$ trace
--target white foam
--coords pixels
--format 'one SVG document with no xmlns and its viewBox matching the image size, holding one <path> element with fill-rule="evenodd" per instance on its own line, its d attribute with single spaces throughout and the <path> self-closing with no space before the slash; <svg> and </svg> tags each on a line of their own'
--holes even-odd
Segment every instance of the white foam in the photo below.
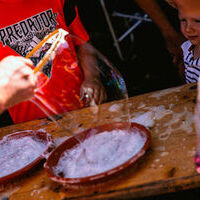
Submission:
<svg viewBox="0 0 200 200">
<path fill-rule="evenodd" d="M 168 139 L 172 132 L 181 130 L 184 131 L 189 134 L 190 133 L 191 133 L 193 129 L 194 117 L 193 113 L 188 111 L 187 107 L 184 107 L 184 110 L 181 112 L 174 112 L 172 116 L 172 119 L 164 123 L 164 128 L 167 128 L 159 135 L 159 139 L 161 140 L 165 140 Z M 173 126 L 178 123 L 180 123 L 179 126 L 175 127 Z M 180 119 L 184 119 L 180 121 Z"/>
<path fill-rule="evenodd" d="M 81 145 L 77 145 L 77 146 L 70 150 L 66 151 L 60 159 L 57 166 L 54 170 L 57 175 L 61 173 L 66 177 L 71 178 L 77 178 L 89 176 L 101 173 L 111 169 L 123 163 L 139 152 L 144 145 L 147 138 L 142 137 L 138 131 L 140 131 L 136 128 L 132 129 L 130 134 L 126 131 L 118 130 L 114 130 L 110 132 L 103 132 L 97 135 L 93 135 L 84 141 Z"/>
<path fill-rule="evenodd" d="M 115 112 L 120 110 L 122 106 L 121 104 L 113 104 L 113 105 L 109 107 L 109 111 L 111 112 Z"/>
<path fill-rule="evenodd" d="M 144 108 L 148 110 L 147 112 L 142 112 L 144 113 L 139 112 L 137 113 L 133 113 L 134 117 L 132 117 L 131 122 L 135 122 L 143 125 L 147 127 L 153 127 L 155 123 L 156 120 L 160 120 L 161 119 L 165 116 L 172 113 L 172 111 L 165 108 L 165 106 L 161 105 L 160 106 L 148 107 Z"/>
<path fill-rule="evenodd" d="M 180 92 L 182 87 L 176 87 L 167 89 L 164 90 L 158 91 L 155 93 L 154 93 L 148 97 L 153 97 L 157 99 L 159 99 L 163 96 L 167 95 L 171 93 L 178 92 Z"/>
<path fill-rule="evenodd" d="M 160 133 L 159 135 L 159 139 L 162 140 L 167 140 L 174 131 L 178 131 L 181 130 L 187 133 L 191 133 L 193 130 L 194 119 L 194 115 L 193 113 L 189 111 L 187 107 L 184 107 L 182 111 L 180 112 L 175 112 L 171 110 L 173 107 L 174 109 L 174 104 L 170 104 L 170 109 L 167 109 L 166 109 L 164 105 L 149 107 L 145 107 L 146 112 L 136 112 L 132 114 L 130 122 L 135 122 L 143 125 L 147 127 L 147 128 L 152 127 L 155 125 L 154 129 L 155 133 Z M 163 121 L 163 125 L 162 123 L 163 128 L 162 133 L 156 126 L 156 122 L 167 116 L 168 114 L 171 118 L 168 120 Z"/>
<path fill-rule="evenodd" d="M 54 140 L 55 146 L 58 146 L 62 143 L 69 138 L 69 136 L 65 136 L 63 137 L 55 138 Z"/>
<path fill-rule="evenodd" d="M 160 105 L 160 106 L 147 107 L 150 111 L 151 109 L 151 113 L 152 111 L 154 115 L 153 118 L 155 120 L 159 120 L 166 116 L 167 115 L 172 113 L 172 111 L 168 109 L 166 109 L 164 105 Z"/>
<path fill-rule="evenodd" d="M 154 124 L 153 113 L 151 111 L 147 111 L 149 112 L 146 112 L 135 117 L 130 120 L 131 122 L 135 122 L 136 123 L 141 124 L 147 127 L 152 127 Z"/>
<path fill-rule="evenodd" d="M 165 151 L 165 146 L 159 146 L 155 148 L 154 149 L 154 150 L 162 152 L 163 151 Z"/>
<path fill-rule="evenodd" d="M 46 148 L 46 144 L 41 141 L 33 139 L 30 135 L 25 137 L 19 138 L 14 140 L 6 141 L 4 144 L 4 138 L 0 143 L 1 143 L 0 150 L 0 177 L 2 177 L 12 173 L 24 167 L 29 164 L 42 154 L 44 152 Z"/>
<path fill-rule="evenodd" d="M 147 105 L 145 103 L 141 102 L 138 107 L 139 110 L 139 108 L 143 108 Z"/>
<path fill-rule="evenodd" d="M 163 157 L 168 155 L 170 153 L 168 152 L 162 152 L 160 155 Z"/>
</svg>

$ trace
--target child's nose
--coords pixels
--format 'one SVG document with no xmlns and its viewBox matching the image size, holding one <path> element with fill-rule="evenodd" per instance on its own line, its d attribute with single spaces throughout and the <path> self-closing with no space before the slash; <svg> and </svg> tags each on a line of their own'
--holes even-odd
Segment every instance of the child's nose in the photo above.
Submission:
<svg viewBox="0 0 200 200">
<path fill-rule="evenodd" d="M 186 24 L 185 31 L 188 33 L 190 33 L 194 31 L 193 27 L 191 22 L 187 22 Z"/>
</svg>

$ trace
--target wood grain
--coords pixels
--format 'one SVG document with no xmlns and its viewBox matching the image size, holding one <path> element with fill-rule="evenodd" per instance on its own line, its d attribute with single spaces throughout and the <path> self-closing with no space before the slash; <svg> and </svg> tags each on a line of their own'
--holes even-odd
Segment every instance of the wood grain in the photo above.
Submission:
<svg viewBox="0 0 200 200">
<path fill-rule="evenodd" d="M 193 118 L 196 100 L 196 84 L 189 84 L 178 87 L 154 92 L 130 98 L 126 102 L 125 100 L 112 102 L 102 105 L 97 108 L 87 108 L 72 112 L 63 116 L 58 122 L 61 125 L 65 125 L 70 131 L 66 132 L 64 128 L 60 128 L 48 119 L 43 119 L 15 125 L 0 129 L 0 137 L 17 131 L 33 129 L 33 130 L 44 129 L 55 139 L 99 125 L 127 119 L 127 104 L 130 109 L 130 119 L 133 120 L 139 116 L 145 116 L 150 114 L 152 122 L 148 127 L 151 132 L 152 138 L 150 148 L 142 159 L 134 166 L 110 180 L 86 187 L 81 186 L 74 190 L 65 188 L 61 185 L 55 183 L 48 178 L 42 166 L 42 164 L 24 176 L 19 178 L 13 182 L 0 187 L 1 197 L 7 196 L 10 200 L 29 199 L 50 199 L 54 200 L 75 199 L 131 199 L 184 190 L 200 186 L 200 177 L 195 170 L 194 157 L 196 150 L 197 137 L 195 131 Z"/>
</svg>

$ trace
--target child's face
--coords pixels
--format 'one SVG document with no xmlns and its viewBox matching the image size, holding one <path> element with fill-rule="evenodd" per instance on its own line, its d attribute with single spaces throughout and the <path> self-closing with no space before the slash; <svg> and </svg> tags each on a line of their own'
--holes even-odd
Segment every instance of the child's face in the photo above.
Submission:
<svg viewBox="0 0 200 200">
<path fill-rule="evenodd" d="M 178 9 L 180 22 L 181 26 L 181 30 L 184 36 L 189 40 L 190 40 L 193 45 L 200 45 L 200 0 L 175 0 Z"/>
</svg>

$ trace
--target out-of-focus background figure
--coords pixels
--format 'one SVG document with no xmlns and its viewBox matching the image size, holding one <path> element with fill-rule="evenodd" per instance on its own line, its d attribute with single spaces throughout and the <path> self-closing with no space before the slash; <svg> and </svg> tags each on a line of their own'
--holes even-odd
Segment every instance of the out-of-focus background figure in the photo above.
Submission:
<svg viewBox="0 0 200 200">
<path fill-rule="evenodd" d="M 179 14 L 180 23 L 181 27 L 181 31 L 187 40 L 187 41 L 182 44 L 181 46 L 183 50 L 183 58 L 185 66 L 185 75 L 186 83 L 198 82 L 199 77 L 200 73 L 200 1 L 196 0 L 174 0 L 174 2 Z"/>
</svg>

